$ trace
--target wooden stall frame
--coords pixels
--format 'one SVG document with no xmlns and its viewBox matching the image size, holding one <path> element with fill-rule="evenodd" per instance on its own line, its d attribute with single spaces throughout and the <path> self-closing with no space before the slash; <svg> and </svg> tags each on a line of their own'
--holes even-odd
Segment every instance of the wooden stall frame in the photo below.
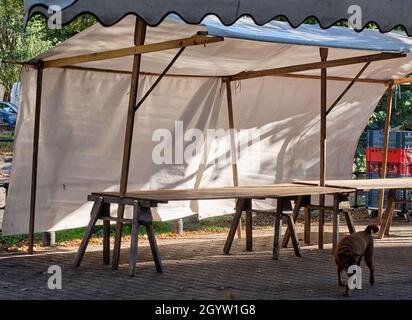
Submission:
<svg viewBox="0 0 412 320">
<path fill-rule="evenodd" d="M 38 77 L 36 100 L 35 127 L 33 145 L 33 164 L 31 192 L 29 239 L 29 252 L 33 253 L 34 239 L 34 231 L 36 192 L 37 187 L 38 147 L 39 140 L 42 81 L 44 68 L 55 68 L 88 69 L 74 66 L 83 63 L 133 55 L 135 60 L 132 75 L 131 92 L 137 92 L 138 78 L 140 71 L 140 58 L 142 54 L 187 47 L 197 45 L 203 45 L 223 41 L 223 37 L 211 37 L 204 33 L 200 33 L 190 38 L 168 41 L 156 44 L 144 45 L 142 40 L 145 27 L 139 18 L 136 23 L 135 46 L 128 48 L 66 58 L 37 63 L 42 75 Z M 363 63 L 368 65 L 372 62 L 406 57 L 404 53 L 384 53 L 326 61 L 324 58 L 321 62 L 256 71 L 244 72 L 236 75 L 220 77 L 223 81 L 231 82 L 269 76 L 302 78 L 303 79 L 321 79 L 325 92 L 327 80 L 344 81 L 351 81 L 350 86 L 343 91 L 344 96 L 356 81 L 383 84 L 387 84 L 386 80 L 370 79 L 361 79 L 359 74 L 353 79 L 342 77 L 327 77 L 326 70 L 330 68 Z M 127 189 L 128 175 L 130 163 L 131 145 L 135 113 L 138 109 L 137 98 L 131 93 L 128 116 L 128 122 L 125 137 L 125 143 L 122 170 L 122 176 L 120 184 L 122 193 L 126 193 Z M 118 258 L 120 251 L 121 232 L 118 224 L 116 231 L 116 241 L 113 259 L 113 267 L 118 266 Z M 322 77 L 317 76 L 293 74 L 297 72 L 306 71 L 322 69 Z M 118 218 L 123 215 L 122 205 L 119 205 Z M 33 60 L 26 63 L 20 62 L 18 63 L 34 65 Z M 102 72 L 120 72 L 109 70 L 102 70 Z M 166 74 L 167 70 L 164 74 L 160 74 L 160 81 Z M 327 112 L 322 116 L 326 119 Z M 321 110 L 325 109 L 323 102 Z"/>
<path fill-rule="evenodd" d="M 384 137 L 383 160 L 381 175 L 381 178 L 385 179 L 387 175 L 388 154 L 389 150 L 390 137 L 391 117 L 392 113 L 393 81 L 389 81 L 387 91 L 386 117 L 385 122 Z M 379 195 L 378 214 L 378 225 L 382 225 L 383 213 L 384 202 L 385 190 L 381 190 Z"/>
<path fill-rule="evenodd" d="M 123 197 L 127 191 L 130 163 L 131 153 L 135 119 L 135 107 L 137 103 L 137 99 L 139 82 L 139 76 L 141 65 L 141 52 L 134 54 L 133 65 L 133 70 L 131 82 L 127 120 L 123 153 L 123 159 L 121 171 L 120 189 L 120 193 Z M 114 270 L 118 270 L 120 256 L 121 244 L 123 229 L 123 223 L 117 222 L 116 226 L 115 241 L 114 245 L 112 266 Z M 146 33 L 146 25 L 142 19 L 136 18 L 134 38 L 135 46 L 143 46 L 145 41 Z M 125 205 L 119 204 L 118 209 L 117 218 L 121 220 L 124 216 Z"/>
<path fill-rule="evenodd" d="M 39 144 L 41 113 L 42 96 L 43 86 L 43 77 L 44 65 L 42 61 L 37 62 L 37 75 L 36 94 L 35 111 L 34 124 L 33 147 L 32 167 L 31 188 L 30 210 L 29 225 L 29 255 L 34 253 L 35 222 L 36 203 L 37 191 L 38 163 Z"/>
<path fill-rule="evenodd" d="M 239 179 L 237 161 L 237 157 L 236 140 L 235 135 L 233 131 L 235 129 L 233 104 L 232 89 L 231 82 L 226 80 L 226 90 L 228 110 L 228 123 L 230 131 L 230 138 L 232 166 L 233 186 L 238 188 L 239 184 Z M 238 240 L 242 238 L 242 223 L 240 219 L 237 231 Z"/>
</svg>

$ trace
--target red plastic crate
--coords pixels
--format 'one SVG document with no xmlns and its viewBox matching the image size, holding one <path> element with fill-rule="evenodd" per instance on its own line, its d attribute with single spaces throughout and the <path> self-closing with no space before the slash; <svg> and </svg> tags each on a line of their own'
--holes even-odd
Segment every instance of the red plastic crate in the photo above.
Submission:
<svg viewBox="0 0 412 320">
<path fill-rule="evenodd" d="M 412 150 L 408 149 L 389 149 L 388 152 L 388 163 L 397 163 L 412 164 Z M 366 153 L 366 160 L 370 162 L 383 162 L 383 148 L 367 148 Z"/>
<path fill-rule="evenodd" d="M 400 163 L 388 163 L 387 168 L 387 174 L 390 175 L 394 175 L 411 176 L 412 174 L 412 164 Z M 367 168 L 367 173 L 376 173 L 380 174 L 382 169 L 382 162 L 372 162 L 368 161 L 370 162 L 367 162 L 366 170 Z"/>
</svg>

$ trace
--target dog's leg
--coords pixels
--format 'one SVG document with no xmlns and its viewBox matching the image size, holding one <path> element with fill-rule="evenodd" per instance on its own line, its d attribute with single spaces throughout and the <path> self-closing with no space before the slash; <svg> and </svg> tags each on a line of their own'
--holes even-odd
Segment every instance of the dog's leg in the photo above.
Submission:
<svg viewBox="0 0 412 320">
<path fill-rule="evenodd" d="M 341 275 L 343 270 L 342 270 L 339 266 L 337 270 L 338 278 L 338 285 L 342 287 L 346 286 L 342 283 L 342 280 Z"/>
<path fill-rule="evenodd" d="M 351 295 L 350 294 L 350 290 L 348 286 L 346 286 L 345 291 L 343 295 L 345 297 L 350 297 Z"/>
<path fill-rule="evenodd" d="M 363 256 L 361 256 L 358 258 L 357 265 L 358 266 L 362 265 L 361 264 L 361 263 Z"/>
<path fill-rule="evenodd" d="M 374 273 L 374 259 L 373 257 L 374 251 L 372 247 L 371 249 L 369 249 L 365 255 L 365 261 L 370 271 L 370 278 L 369 282 L 371 286 L 373 286 L 375 282 Z"/>
</svg>

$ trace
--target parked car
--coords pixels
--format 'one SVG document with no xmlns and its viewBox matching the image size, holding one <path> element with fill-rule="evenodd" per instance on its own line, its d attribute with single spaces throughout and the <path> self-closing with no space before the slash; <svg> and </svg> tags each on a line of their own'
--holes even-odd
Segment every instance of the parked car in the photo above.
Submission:
<svg viewBox="0 0 412 320">
<path fill-rule="evenodd" d="M 0 101 L 0 122 L 3 126 L 5 125 L 10 130 L 14 130 L 16 125 L 17 115 L 18 111 L 16 107 L 12 103 Z"/>
<path fill-rule="evenodd" d="M 14 82 L 11 93 L 11 98 L 10 102 L 17 108 L 17 110 L 19 109 L 20 99 L 20 86 L 21 88 L 20 82 L 16 82 L 15 84 Z"/>
</svg>

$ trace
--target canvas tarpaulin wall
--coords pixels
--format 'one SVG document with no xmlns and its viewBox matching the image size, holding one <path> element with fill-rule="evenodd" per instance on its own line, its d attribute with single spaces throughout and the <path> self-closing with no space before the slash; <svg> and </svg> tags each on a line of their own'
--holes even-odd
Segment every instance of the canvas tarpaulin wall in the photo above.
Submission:
<svg viewBox="0 0 412 320">
<path fill-rule="evenodd" d="M 119 187 L 120 168 L 130 86 L 130 74 L 75 69 L 47 69 L 44 75 L 38 182 L 36 231 L 52 231 L 83 226 L 88 223 L 91 206 L 85 199 L 90 192 L 117 191 Z M 208 150 L 206 167 L 201 165 L 197 156 L 184 165 L 155 165 L 151 154 L 158 143 L 151 138 L 159 127 L 174 132 L 176 121 L 183 121 L 185 130 L 196 128 L 204 132 L 208 129 L 229 128 L 225 86 L 217 76 L 236 74 L 243 71 L 319 61 L 319 51 L 317 47 L 228 39 L 221 43 L 187 49 L 170 73 L 178 76 L 166 76 L 137 113 L 129 185 L 129 190 L 146 189 L 179 189 L 199 187 L 233 186 L 231 166 L 215 164 L 215 157 L 230 152 L 230 144 L 220 144 Z M 255 185 L 288 182 L 294 179 L 317 179 L 319 175 L 319 130 L 320 80 L 274 77 L 233 82 L 234 118 L 236 129 L 254 129 L 260 132 L 261 140 L 248 147 L 260 150 L 258 157 L 254 152 L 242 154 L 239 169 L 240 185 Z M 332 179 L 347 179 L 351 177 L 353 159 L 358 140 L 371 114 L 386 89 L 382 84 L 357 83 L 328 117 L 327 164 L 327 178 Z M 36 70 L 25 66 L 22 76 L 21 106 L 17 129 L 16 146 L 10 190 L 3 226 L 4 234 L 27 233 L 28 227 Z M 133 32 L 133 19 L 125 19 L 120 24 L 108 29 L 96 26 L 43 55 L 46 60 L 82 53 L 130 46 Z M 159 206 L 156 215 L 164 221 L 198 213 L 201 218 L 233 213 L 234 201 L 177 202 Z M 193 35 L 205 26 L 189 26 L 169 20 L 157 28 L 148 30 L 147 43 L 153 43 Z M 159 73 L 173 56 L 175 51 L 144 55 L 139 97 L 146 91 L 157 77 L 146 73 Z M 412 70 L 409 58 L 394 61 L 378 62 L 371 65 L 365 76 L 381 79 L 404 76 Z M 131 69 L 131 58 L 88 63 L 87 67 L 123 71 Z M 329 80 L 328 85 L 328 105 L 332 104 L 349 82 Z M 366 54 L 361 50 L 330 49 L 331 59 Z M 330 74 L 353 77 L 360 69 L 359 65 L 331 69 Z M 257 202 L 257 208 L 269 208 L 273 202 Z M 240 144 L 248 143 L 239 135 Z"/>
</svg>

